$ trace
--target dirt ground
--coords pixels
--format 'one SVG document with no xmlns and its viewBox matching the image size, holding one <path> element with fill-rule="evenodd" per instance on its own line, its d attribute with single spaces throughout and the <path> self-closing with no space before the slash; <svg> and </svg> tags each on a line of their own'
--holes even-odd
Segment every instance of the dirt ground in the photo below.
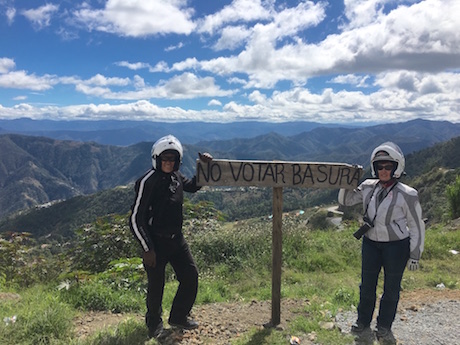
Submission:
<svg viewBox="0 0 460 345">
<path fill-rule="evenodd" d="M 161 339 L 160 343 L 165 345 L 182 344 L 229 344 L 231 339 L 235 339 L 254 327 L 262 329 L 271 319 L 271 301 L 253 301 L 248 303 L 217 303 L 194 307 L 193 316 L 200 324 L 199 329 L 183 332 L 173 331 L 166 326 L 165 336 Z M 143 322 L 143 315 L 135 314 L 113 314 L 105 312 L 90 312 L 78 316 L 75 320 L 75 326 L 77 337 L 82 338 L 108 327 L 114 327 L 121 322 L 129 318 L 134 318 Z M 424 306 L 443 300 L 460 300 L 460 290 L 422 290 L 402 292 L 399 309 L 416 311 Z M 303 310 L 309 302 L 307 299 L 301 300 L 283 299 L 281 303 L 281 323 L 276 327 L 283 329 L 288 322 L 299 316 L 308 317 Z M 302 338 L 302 344 L 312 344 L 316 338 L 314 334 L 307 335 L 297 335 Z M 323 325 L 328 327 L 333 325 Z"/>
</svg>

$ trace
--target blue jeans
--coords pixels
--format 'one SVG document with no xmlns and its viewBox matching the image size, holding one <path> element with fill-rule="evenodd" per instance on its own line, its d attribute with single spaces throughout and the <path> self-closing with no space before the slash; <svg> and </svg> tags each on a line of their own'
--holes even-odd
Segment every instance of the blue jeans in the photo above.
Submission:
<svg viewBox="0 0 460 345">
<path fill-rule="evenodd" d="M 384 270 L 384 290 L 380 301 L 379 312 L 377 319 L 377 327 L 382 327 L 390 329 L 395 318 L 397 308 L 399 300 L 401 280 L 410 254 L 410 247 L 409 238 L 400 241 L 384 242 L 376 242 L 364 237 L 362 245 L 362 269 L 360 289 L 360 301 L 358 307 L 358 318 L 357 322 L 367 326 L 371 324 L 376 302 L 376 290 L 379 276 L 382 266 Z"/>
</svg>

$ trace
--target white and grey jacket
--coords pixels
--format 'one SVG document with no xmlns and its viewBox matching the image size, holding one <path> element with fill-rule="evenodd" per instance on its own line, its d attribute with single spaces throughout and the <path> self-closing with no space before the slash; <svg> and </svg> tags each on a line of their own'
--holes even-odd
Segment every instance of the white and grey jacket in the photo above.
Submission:
<svg viewBox="0 0 460 345">
<path fill-rule="evenodd" d="M 362 202 L 364 212 L 367 213 L 367 217 L 373 222 L 373 226 L 363 235 L 371 240 L 379 242 L 388 242 L 401 240 L 410 237 L 410 258 L 419 260 L 424 249 L 425 225 L 422 217 L 422 213 L 417 190 L 402 183 L 398 182 L 393 186 L 384 191 L 384 187 L 375 179 L 367 179 L 360 184 L 356 189 L 352 190 L 340 189 L 338 197 L 339 204 L 346 206 L 351 206 Z M 378 196 L 380 192 L 388 193 L 378 205 Z"/>
</svg>

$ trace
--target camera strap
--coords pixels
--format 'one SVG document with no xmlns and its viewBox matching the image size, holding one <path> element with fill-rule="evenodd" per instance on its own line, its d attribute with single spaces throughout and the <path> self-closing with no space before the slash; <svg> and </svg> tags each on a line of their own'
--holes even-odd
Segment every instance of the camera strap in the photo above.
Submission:
<svg viewBox="0 0 460 345">
<path fill-rule="evenodd" d="M 374 222 L 376 218 L 377 214 L 377 210 L 382 201 L 383 201 L 396 185 L 398 182 L 397 180 L 391 187 L 388 191 L 385 190 L 387 189 L 383 187 L 379 192 L 378 197 L 378 205 L 377 203 L 375 214 L 373 219 L 372 220 L 371 225 L 374 226 Z M 372 199 L 376 189 L 379 183 L 377 183 L 374 187 L 372 191 L 371 197 L 370 197 L 365 210 L 363 214 L 363 217 L 365 217 L 369 219 L 367 216 L 367 214 L 370 202 Z"/>
</svg>

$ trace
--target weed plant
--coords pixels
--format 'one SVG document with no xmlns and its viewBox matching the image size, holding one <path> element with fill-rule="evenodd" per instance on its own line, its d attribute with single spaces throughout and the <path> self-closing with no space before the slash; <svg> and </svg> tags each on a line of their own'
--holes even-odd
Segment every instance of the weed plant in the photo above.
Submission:
<svg viewBox="0 0 460 345">
<path fill-rule="evenodd" d="M 43 288 L 43 286 L 38 286 L 21 291 L 21 298 L 18 300 L 0 301 L 0 315 L 3 322 L 0 323 L 0 344 L 22 345 L 63 344 L 71 338 L 73 334 L 73 326 L 72 321 L 75 311 L 68 305 L 60 300 L 58 295 L 51 290 Z"/>
</svg>

